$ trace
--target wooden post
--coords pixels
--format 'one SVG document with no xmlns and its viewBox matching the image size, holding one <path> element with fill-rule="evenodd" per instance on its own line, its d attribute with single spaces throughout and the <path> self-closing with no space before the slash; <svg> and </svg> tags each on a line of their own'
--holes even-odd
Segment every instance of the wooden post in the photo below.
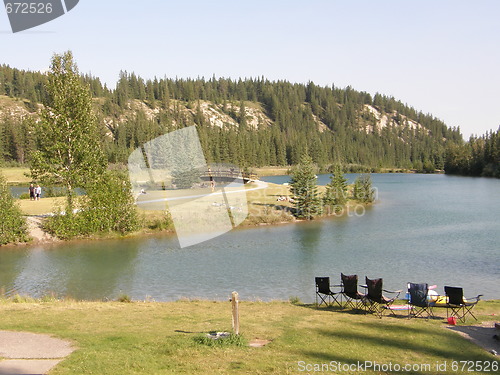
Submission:
<svg viewBox="0 0 500 375">
<path fill-rule="evenodd" d="M 232 296 L 231 300 L 232 306 L 232 325 L 234 333 L 237 335 L 239 334 L 239 302 L 238 298 L 239 296 L 237 292 L 232 292 Z"/>
</svg>

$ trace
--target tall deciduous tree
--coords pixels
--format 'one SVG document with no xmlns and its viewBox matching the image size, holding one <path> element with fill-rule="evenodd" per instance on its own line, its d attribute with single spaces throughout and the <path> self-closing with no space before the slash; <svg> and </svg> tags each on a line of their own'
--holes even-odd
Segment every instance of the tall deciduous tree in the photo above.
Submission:
<svg viewBox="0 0 500 375">
<path fill-rule="evenodd" d="M 291 192 L 294 196 L 296 212 L 296 216 L 300 218 L 305 218 L 309 220 L 322 213 L 322 205 L 317 186 L 317 182 L 316 169 L 311 157 L 307 155 L 303 155 L 298 166 L 292 173 L 291 186 Z"/>
<path fill-rule="evenodd" d="M 52 59 L 51 68 L 48 77 L 48 85 L 49 101 L 42 113 L 41 120 L 37 127 L 38 143 L 38 151 L 33 154 L 31 166 L 31 172 L 33 179 L 38 180 L 45 184 L 64 186 L 67 190 L 67 212 L 71 213 L 74 207 L 73 198 L 75 188 L 84 186 L 86 182 L 96 180 L 98 176 L 102 175 L 106 167 L 104 155 L 102 150 L 96 118 L 92 111 L 92 101 L 89 87 L 83 84 L 70 51 L 61 55 L 55 54 Z"/>
</svg>

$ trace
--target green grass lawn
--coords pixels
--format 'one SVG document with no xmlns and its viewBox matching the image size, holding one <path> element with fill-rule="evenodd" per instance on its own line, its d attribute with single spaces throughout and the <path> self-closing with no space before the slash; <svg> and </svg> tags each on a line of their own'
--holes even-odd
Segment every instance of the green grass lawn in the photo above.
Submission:
<svg viewBox="0 0 500 375">
<path fill-rule="evenodd" d="M 433 320 L 386 317 L 380 319 L 374 316 L 323 308 L 317 309 L 309 305 L 295 305 L 285 302 L 240 302 L 241 333 L 245 340 L 262 339 L 271 341 L 264 347 L 233 346 L 211 347 L 194 340 L 210 330 L 231 330 L 231 306 L 230 302 L 184 301 L 166 303 L 142 302 L 125 303 L 113 302 L 76 302 L 72 301 L 15 303 L 0 300 L 0 329 L 52 334 L 58 337 L 70 340 L 79 348 L 52 371 L 50 375 L 80 374 L 300 374 L 305 365 L 328 364 L 332 361 L 348 364 L 367 361 L 375 361 L 380 364 L 432 364 L 448 362 L 448 372 L 430 371 L 405 372 L 416 374 L 457 374 L 450 369 L 451 361 L 493 361 L 498 359 L 445 327 L 444 319 Z M 494 319 L 491 313 L 500 311 L 500 301 L 486 301 L 475 307 L 481 321 Z M 354 375 L 357 371 L 341 372 Z"/>
<path fill-rule="evenodd" d="M 25 173 L 30 173 L 30 172 L 29 168 L 0 168 L 0 173 L 3 174 L 6 179 L 7 183 L 12 184 L 18 184 L 16 183 L 22 184 L 29 184 L 31 182 L 31 178 L 26 176 Z M 26 191 L 28 187 L 28 186 L 29 185 L 26 185 Z"/>
<path fill-rule="evenodd" d="M 17 200 L 17 202 L 22 211 L 26 215 L 41 215 L 49 213 L 54 212 L 56 207 L 60 207 L 64 208 L 66 202 L 64 197 L 57 197 L 53 198 L 43 198 L 38 201 L 24 200 Z"/>
<path fill-rule="evenodd" d="M 284 175 L 288 174 L 291 167 L 285 167 L 269 166 L 267 167 L 253 168 L 252 170 L 259 176 L 269 176 Z"/>
</svg>

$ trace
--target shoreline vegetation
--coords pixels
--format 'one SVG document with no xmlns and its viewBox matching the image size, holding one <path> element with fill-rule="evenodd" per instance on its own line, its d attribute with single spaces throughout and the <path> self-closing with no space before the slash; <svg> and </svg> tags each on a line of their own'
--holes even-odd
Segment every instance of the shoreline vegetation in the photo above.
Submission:
<svg viewBox="0 0 500 375">
<path fill-rule="evenodd" d="M 404 173 L 413 174 L 417 173 L 428 174 L 442 174 L 446 171 L 437 169 L 436 170 L 428 171 L 414 169 L 396 168 L 378 168 L 352 164 L 344 166 L 344 172 L 347 173 Z M 285 175 L 290 175 L 294 167 L 295 166 L 268 166 L 266 167 L 259 167 L 251 168 L 258 176 L 263 177 Z M 332 172 L 333 165 L 326 168 L 322 168 L 317 172 L 320 174 L 328 174 Z"/>
<path fill-rule="evenodd" d="M 124 234 L 112 232 L 108 233 L 95 234 L 88 236 L 78 236 L 69 240 L 58 239 L 44 228 L 44 222 L 60 207 L 64 207 L 65 197 L 43 197 L 38 201 L 31 201 L 27 199 L 14 199 L 26 220 L 31 234 L 35 234 L 32 241 L 7 244 L 1 247 L 28 245 L 34 245 L 38 243 L 66 243 L 76 241 L 128 238 L 160 234 L 174 234 L 175 230 L 172 221 L 165 212 L 137 209 L 139 215 L 140 225 L 139 230 Z M 248 216 L 240 226 L 240 228 L 270 225 L 278 225 L 308 221 L 302 218 L 298 218 L 293 215 L 294 204 L 287 200 L 278 201 L 279 197 L 291 197 L 289 186 L 270 183 L 266 183 L 267 187 L 255 190 L 259 185 L 253 183 L 246 185 L 247 190 Z M 19 184 L 19 180 L 23 181 L 22 185 L 26 185 L 27 192 L 30 180 L 27 176 L 24 182 L 22 176 L 30 170 L 19 168 L 0 168 L 0 172 L 8 177 L 7 184 Z M 368 207 L 371 203 L 360 204 L 351 197 L 345 204 L 345 212 L 353 212 L 358 207 Z M 292 168 L 267 168 L 266 170 L 273 175 L 283 172 L 290 172 Z M 325 219 L 343 215 L 339 212 L 333 212 L 329 215 L 324 213 L 316 219 Z M 324 194 L 327 186 L 318 186 L 318 193 Z M 349 195 L 353 194 L 353 184 L 349 188 Z"/>
<path fill-rule="evenodd" d="M 57 209 L 64 206 L 64 197 L 44 197 L 40 200 L 35 202 L 28 199 L 15 199 L 16 204 L 20 209 L 27 222 L 32 239 L 24 242 L 17 242 L 1 245 L 2 248 L 19 246 L 34 245 L 42 243 L 64 244 L 70 242 L 115 239 L 167 234 L 175 234 L 174 224 L 166 212 L 139 210 L 139 229 L 125 234 L 117 232 L 97 233 L 89 235 L 79 236 L 69 239 L 61 239 L 56 237 L 45 228 L 44 223 Z M 249 214 L 243 223 L 237 227 L 240 228 L 306 222 L 307 219 L 293 216 L 294 205 L 287 200 L 278 201 L 278 197 L 291 197 L 290 186 L 267 183 L 267 188 L 254 190 L 255 184 L 251 183 L 245 186 L 252 190 L 247 193 L 248 210 Z M 342 208 L 343 212 L 337 212 L 323 213 L 314 219 L 333 219 L 347 214 L 356 213 L 369 207 L 374 203 L 359 202 L 352 198 L 354 185 L 350 185 L 348 189 L 349 199 Z M 19 185 L 26 185 L 26 192 L 31 181 L 28 168 L 18 167 L 0 167 L 0 174 L 6 177 L 6 186 Z M 296 167 L 292 166 L 282 167 L 275 167 L 271 166 L 251 169 L 259 176 L 263 177 L 267 176 L 290 175 Z M 414 170 L 406 170 L 382 169 L 375 173 L 419 173 Z M 325 194 L 326 186 L 317 186 L 319 195 Z M 370 170 L 366 169 L 358 168 L 357 170 Z"/>
<path fill-rule="evenodd" d="M 55 372 L 60 375 L 89 373 L 130 375 L 163 373 L 216 374 L 279 374 L 304 372 L 304 366 L 375 362 L 379 364 L 416 365 L 429 364 L 433 367 L 415 373 L 441 374 L 456 373 L 451 370 L 452 362 L 461 365 L 460 361 L 485 364 L 498 363 L 497 358 L 459 333 L 476 328 L 460 325 L 451 329 L 445 323 L 445 311 L 438 311 L 439 318 L 426 320 L 419 318 L 408 320 L 404 314 L 394 317 L 386 316 L 382 320 L 371 314 L 356 314 L 349 310 L 342 311 L 335 307 L 320 307 L 295 301 L 279 301 L 265 302 L 241 300 L 239 306 L 240 333 L 238 339 L 216 342 L 207 339 L 207 334 L 214 332 L 232 332 L 231 315 L 231 303 L 220 301 L 196 300 L 181 300 L 173 302 L 132 301 L 126 296 L 119 296 L 116 302 L 59 300 L 52 296 L 39 299 L 16 296 L 9 299 L 0 298 L 0 330 L 29 332 L 47 334 L 71 341 L 76 350 L 56 367 Z M 475 309 L 479 322 L 474 322 L 484 330 L 493 325 L 500 305 L 500 301 L 481 301 Z M 368 367 L 366 374 L 376 374 L 382 372 Z M 447 362 L 447 371 L 434 366 Z M 305 372 L 316 372 L 313 367 Z"/>
</svg>

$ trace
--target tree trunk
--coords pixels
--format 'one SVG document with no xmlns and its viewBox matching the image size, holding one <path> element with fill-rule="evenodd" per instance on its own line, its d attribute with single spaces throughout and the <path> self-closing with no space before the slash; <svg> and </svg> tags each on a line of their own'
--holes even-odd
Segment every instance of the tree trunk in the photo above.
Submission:
<svg viewBox="0 0 500 375">
<path fill-rule="evenodd" d="M 67 185 L 67 205 L 66 214 L 68 215 L 72 215 L 73 213 L 74 206 L 73 195 L 73 191 L 72 186 L 69 182 Z"/>
</svg>

